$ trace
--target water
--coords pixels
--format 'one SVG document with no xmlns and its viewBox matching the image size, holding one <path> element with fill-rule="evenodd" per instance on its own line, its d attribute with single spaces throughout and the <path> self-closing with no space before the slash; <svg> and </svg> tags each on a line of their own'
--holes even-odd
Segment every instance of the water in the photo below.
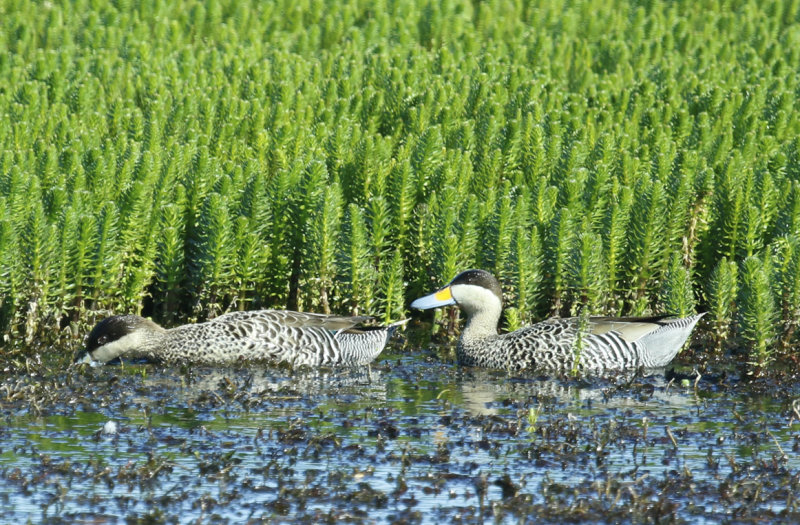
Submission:
<svg viewBox="0 0 800 525">
<path fill-rule="evenodd" d="M 731 378 L 669 383 L 663 374 L 611 380 L 559 380 L 461 368 L 429 356 L 394 355 L 370 368 L 295 372 L 284 369 L 177 369 L 141 365 L 1 376 L 0 397 L 4 425 L 0 431 L 0 516 L 3 522 L 84 523 L 223 523 L 319 521 L 439 523 L 443 521 L 560 523 L 564 521 L 617 522 L 670 521 L 699 523 L 798 519 L 796 496 L 800 491 L 800 391 L 797 384 L 748 383 Z"/>
</svg>

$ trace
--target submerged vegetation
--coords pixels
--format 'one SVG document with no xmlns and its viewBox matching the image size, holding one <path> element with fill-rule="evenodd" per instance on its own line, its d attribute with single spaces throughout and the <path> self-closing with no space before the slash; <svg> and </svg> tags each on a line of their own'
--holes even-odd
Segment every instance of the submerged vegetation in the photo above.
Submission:
<svg viewBox="0 0 800 525">
<path fill-rule="evenodd" d="M 485 267 L 504 282 L 512 326 L 551 314 L 634 314 L 707 310 L 709 349 L 745 343 L 752 363 L 762 367 L 797 344 L 800 319 L 800 120 L 795 102 L 800 94 L 800 1 L 689 2 L 435 1 L 144 1 L 43 2 L 10 1 L 0 5 L 0 328 L 5 342 L 30 341 L 45 334 L 76 334 L 107 312 L 145 313 L 163 322 L 211 317 L 227 310 L 269 307 L 365 314 L 392 320 L 406 315 L 407 301 L 469 267 Z"/>
</svg>

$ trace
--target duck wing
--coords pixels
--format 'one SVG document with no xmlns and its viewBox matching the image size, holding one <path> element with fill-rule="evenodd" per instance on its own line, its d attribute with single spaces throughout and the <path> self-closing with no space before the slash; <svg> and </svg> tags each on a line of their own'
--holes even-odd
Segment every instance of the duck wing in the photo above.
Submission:
<svg viewBox="0 0 800 525">
<path fill-rule="evenodd" d="M 372 318 L 364 316 L 341 316 L 278 310 L 261 310 L 256 311 L 228 313 L 191 329 L 196 335 L 202 330 L 206 339 L 214 341 L 219 350 L 214 359 L 218 361 L 262 360 L 309 366 L 341 364 L 356 364 L 360 363 L 361 345 L 355 344 L 355 351 L 347 348 L 354 343 L 349 338 L 343 346 L 342 334 L 359 333 L 358 325 Z"/>
<path fill-rule="evenodd" d="M 606 334 L 612 331 L 617 332 L 622 339 L 630 343 L 634 342 L 668 324 L 663 320 L 671 317 L 668 315 L 659 315 L 661 316 L 645 317 L 590 317 L 588 321 L 588 328 L 590 333 L 596 335 Z"/>
<path fill-rule="evenodd" d="M 238 312 L 232 312 L 218 317 L 209 322 L 234 323 L 245 322 L 268 323 L 290 328 L 302 329 L 307 328 L 314 328 L 335 331 L 351 329 L 374 318 L 367 316 L 343 316 L 282 310 L 259 310 L 261 311 Z"/>
</svg>

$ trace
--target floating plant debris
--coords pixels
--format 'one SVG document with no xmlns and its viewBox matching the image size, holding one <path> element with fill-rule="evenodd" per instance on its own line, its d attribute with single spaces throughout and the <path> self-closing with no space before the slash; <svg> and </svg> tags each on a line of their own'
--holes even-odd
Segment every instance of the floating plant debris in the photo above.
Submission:
<svg viewBox="0 0 800 525">
<path fill-rule="evenodd" d="M 463 368 L 421 357 L 390 355 L 369 368 L 329 370 L 161 368 L 143 364 L 62 370 L 59 363 L 46 363 L 33 370 L 0 375 L 0 403 L 4 420 L 0 432 L 0 513 L 6 520 L 24 522 L 182 523 L 197 520 L 216 523 L 253 523 L 265 521 L 330 522 L 534 521 L 539 522 L 677 522 L 710 523 L 764 519 L 791 521 L 800 518 L 800 420 L 796 411 L 800 379 L 789 376 L 751 380 L 734 373 L 681 386 L 662 374 L 590 381 L 507 375 L 497 371 Z"/>
</svg>

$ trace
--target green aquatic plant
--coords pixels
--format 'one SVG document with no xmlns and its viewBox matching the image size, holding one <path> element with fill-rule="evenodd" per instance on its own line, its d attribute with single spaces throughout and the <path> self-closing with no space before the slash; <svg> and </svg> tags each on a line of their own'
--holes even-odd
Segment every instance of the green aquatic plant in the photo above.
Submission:
<svg viewBox="0 0 800 525">
<path fill-rule="evenodd" d="M 712 329 L 710 335 L 716 350 L 719 351 L 723 348 L 724 342 L 730 337 L 731 325 L 735 318 L 736 308 L 736 299 L 739 292 L 738 277 L 738 268 L 735 262 L 723 257 L 712 272 L 708 282 L 707 301 Z"/>
<path fill-rule="evenodd" d="M 800 324 L 800 237 L 793 235 L 779 239 L 776 243 L 775 251 L 778 264 L 776 271 L 779 283 L 780 315 L 782 322 L 782 333 L 780 337 L 781 348 L 785 351 L 789 350 L 797 337 L 797 329 Z"/>
<path fill-rule="evenodd" d="M 774 270 L 769 259 L 765 260 L 755 256 L 750 256 L 742 262 L 742 285 L 738 300 L 741 331 L 743 336 L 751 350 L 751 362 L 756 368 L 763 369 L 772 361 L 774 354 L 772 346 L 777 336 L 777 329 L 776 322 L 778 315 L 773 292 L 773 276 Z"/>
<path fill-rule="evenodd" d="M 402 255 L 399 249 L 395 249 L 393 253 L 391 259 L 388 263 L 387 271 L 383 273 L 383 277 L 381 280 L 381 285 L 383 300 L 384 322 L 404 317 L 406 312 L 404 288 L 404 275 Z"/>
<path fill-rule="evenodd" d="M 162 213 L 161 235 L 158 240 L 158 258 L 156 262 L 156 273 L 158 285 L 158 294 L 162 297 L 161 314 L 167 320 L 174 320 L 181 306 L 186 271 L 184 238 L 185 233 L 184 212 L 179 202 L 165 206 Z"/>
<path fill-rule="evenodd" d="M 525 219 L 527 210 L 524 204 L 520 203 L 517 210 L 516 229 L 514 243 L 514 276 L 511 280 L 511 289 L 516 291 L 516 304 L 520 316 L 527 317 L 532 316 L 539 311 L 542 298 L 542 284 L 544 271 L 542 267 L 542 250 L 539 231 L 536 227 L 532 227 Z"/>
<path fill-rule="evenodd" d="M 570 287 L 575 297 L 572 301 L 574 315 L 577 309 L 587 309 L 594 313 L 600 310 L 602 299 L 607 289 L 606 284 L 605 269 L 602 263 L 602 256 L 603 248 L 601 235 L 587 231 L 578 234 L 578 239 L 569 256 Z"/>
<path fill-rule="evenodd" d="M 795 352 L 797 337 L 797 234 L 800 222 L 800 113 L 794 103 L 800 84 L 796 5 L 777 2 L 721 4 L 611 2 L 593 5 L 550 0 L 499 5 L 403 0 L 375 6 L 348 0 L 334 4 L 219 0 L 152 4 L 101 1 L 16 5 L 0 15 L 0 298 L 0 334 L 11 343 L 46 335 L 110 312 L 139 312 L 169 324 L 214 316 L 230 310 L 273 307 L 359 313 L 393 319 L 407 316 L 406 302 L 469 267 L 487 268 L 500 278 L 517 325 L 554 314 L 648 315 L 663 310 L 708 310 L 713 343 L 720 352 L 744 339 L 754 362 Z M 775 318 L 780 329 L 765 339 L 753 327 Z M 762 270 L 743 270 L 749 257 L 762 261 Z"/>
<path fill-rule="evenodd" d="M 195 287 L 195 312 L 202 317 L 214 317 L 224 310 L 229 299 L 226 295 L 230 289 L 232 278 L 232 265 L 233 259 L 231 255 L 233 244 L 231 220 L 223 195 L 218 193 L 210 193 L 202 208 L 198 230 L 202 232 L 199 238 L 191 245 L 190 258 L 192 270 L 191 279 Z"/>
<path fill-rule="evenodd" d="M 670 265 L 666 272 L 660 293 L 662 310 L 678 317 L 686 317 L 696 312 L 696 303 L 693 290 L 691 275 L 689 271 L 682 263 L 682 259 L 679 254 L 675 254 L 672 258 Z"/>
<path fill-rule="evenodd" d="M 538 422 L 540 416 L 543 411 L 542 405 L 538 405 L 537 407 L 529 407 L 526 418 L 528 425 L 526 429 L 529 433 L 534 433 L 536 430 L 536 426 Z"/>
<path fill-rule="evenodd" d="M 652 283 L 657 282 L 663 277 L 664 263 L 664 255 L 667 251 L 665 241 L 665 226 L 667 218 L 666 198 L 663 186 L 659 181 L 652 181 L 644 175 L 635 189 L 636 198 L 632 206 L 630 223 L 631 231 L 628 248 L 628 274 L 634 284 L 632 292 L 633 310 L 637 315 L 643 313 L 651 300 L 652 290 Z"/>
<path fill-rule="evenodd" d="M 494 274 L 500 279 L 507 279 L 507 273 L 511 268 L 512 248 L 515 228 L 514 221 L 514 196 L 511 190 L 510 182 L 506 181 L 499 197 L 493 191 L 487 192 L 492 194 L 492 198 L 487 198 L 487 201 L 492 201 L 496 207 L 486 231 L 482 232 L 482 237 L 488 241 L 488 254 L 483 255 L 486 261 L 485 266 L 494 269 Z"/>
<path fill-rule="evenodd" d="M 356 316 L 362 313 L 372 313 L 377 299 L 376 293 L 378 273 L 375 268 L 375 261 L 373 254 L 363 210 L 355 204 L 351 203 L 348 208 L 346 243 L 345 251 L 343 256 L 347 269 L 343 278 L 347 292 L 349 311 Z"/>
<path fill-rule="evenodd" d="M 623 187 L 619 189 L 605 212 L 603 232 L 604 243 L 604 259 L 607 276 L 608 289 L 607 306 L 615 312 L 619 310 L 619 300 L 616 295 L 619 287 L 624 285 L 620 281 L 624 273 L 624 266 L 623 262 L 627 246 L 628 239 L 627 232 L 630 216 L 631 205 L 633 198 L 633 194 L 630 188 Z"/>
<path fill-rule="evenodd" d="M 331 304 L 334 300 L 334 291 L 333 286 L 337 271 L 336 258 L 339 247 L 339 239 L 341 224 L 342 197 L 338 185 L 334 183 L 326 188 L 318 208 L 313 216 L 310 234 L 310 240 L 309 252 L 304 255 L 308 263 L 308 274 L 306 278 L 309 283 L 307 290 L 310 304 L 312 308 L 319 309 L 328 315 L 331 311 Z"/>
<path fill-rule="evenodd" d="M 550 290 L 552 290 L 552 308 L 554 313 L 558 313 L 562 308 L 568 283 L 569 257 L 575 234 L 575 228 L 572 214 L 568 208 L 562 208 L 553 222 L 547 236 L 547 243 L 545 247 L 546 261 L 550 276 Z"/>
</svg>

